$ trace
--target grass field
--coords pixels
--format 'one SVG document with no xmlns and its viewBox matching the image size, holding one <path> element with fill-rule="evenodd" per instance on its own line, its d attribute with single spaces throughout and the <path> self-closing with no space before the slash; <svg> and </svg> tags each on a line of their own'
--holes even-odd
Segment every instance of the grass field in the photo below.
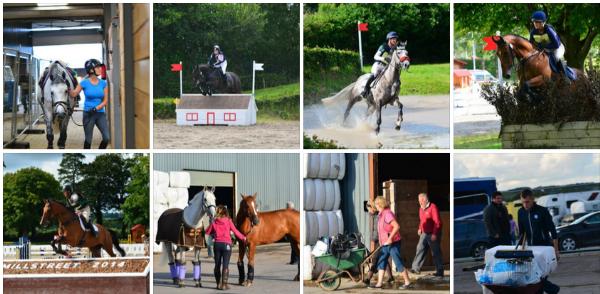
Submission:
<svg viewBox="0 0 600 294">
<path fill-rule="evenodd" d="M 256 90 L 256 102 L 259 110 L 257 118 L 259 122 L 271 122 L 281 120 L 299 120 L 300 114 L 300 90 L 299 83 L 293 83 L 274 87 Z M 155 98 L 153 102 L 155 119 L 167 119 L 176 117 L 175 108 L 175 98 Z M 252 91 L 244 91 L 247 95 Z"/>
<path fill-rule="evenodd" d="M 402 79 L 401 95 L 426 95 L 449 94 L 450 88 L 450 71 L 449 64 L 424 64 L 422 65 L 414 65 L 410 67 L 408 72 L 402 72 L 401 81 Z M 348 85 L 356 80 L 357 76 L 350 74 L 346 74 L 337 72 L 327 74 L 311 80 L 305 79 L 304 84 L 304 104 L 307 105 L 319 102 L 323 98 L 328 97 L 336 93 Z M 364 73 L 370 72 L 372 66 L 366 66 L 362 68 Z"/>
<path fill-rule="evenodd" d="M 488 134 L 470 136 L 466 136 L 454 137 L 454 148 L 457 149 L 502 149 L 502 145 L 500 139 L 496 133 Z"/>
</svg>

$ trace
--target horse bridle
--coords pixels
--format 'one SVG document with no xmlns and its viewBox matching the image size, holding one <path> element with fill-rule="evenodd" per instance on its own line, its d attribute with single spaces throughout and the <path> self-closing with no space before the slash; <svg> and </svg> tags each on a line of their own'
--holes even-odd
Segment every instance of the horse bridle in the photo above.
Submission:
<svg viewBox="0 0 600 294">
<path fill-rule="evenodd" d="M 516 58 L 518 62 L 517 67 L 515 70 L 518 72 L 523 68 L 524 68 L 528 61 L 535 56 L 536 56 L 543 53 L 543 51 L 538 50 L 537 49 L 535 53 L 533 53 L 526 57 L 520 57 L 522 58 L 517 57 L 511 44 L 505 41 L 503 45 L 507 47 L 510 56 L 509 57 L 511 61 L 515 61 Z M 514 66 L 514 62 L 511 66 L 511 67 Z"/>
</svg>

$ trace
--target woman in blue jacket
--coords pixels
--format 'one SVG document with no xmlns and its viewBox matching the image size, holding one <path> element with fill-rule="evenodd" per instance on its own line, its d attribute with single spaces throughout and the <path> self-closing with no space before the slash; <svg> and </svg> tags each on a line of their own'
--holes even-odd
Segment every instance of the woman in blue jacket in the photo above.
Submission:
<svg viewBox="0 0 600 294">
<path fill-rule="evenodd" d="M 564 60 L 565 47 L 562 43 L 558 34 L 552 26 L 546 23 L 547 17 L 543 11 L 537 11 L 533 13 L 531 20 L 535 28 L 530 31 L 530 42 L 536 46 L 540 50 L 546 51 L 548 53 L 553 57 L 562 73 L 567 75 L 567 66 L 565 58 Z"/>
<path fill-rule="evenodd" d="M 85 69 L 88 76 L 70 93 L 72 97 L 76 97 L 83 89 L 85 96 L 83 119 L 84 132 L 85 134 L 84 149 L 90 149 L 93 136 L 93 132 L 94 126 L 97 126 L 102 136 L 102 140 L 98 149 L 106 149 L 110 138 L 108 124 L 105 109 L 108 102 L 108 91 L 107 82 L 100 77 L 103 63 L 95 59 L 91 59 L 85 62 Z"/>
</svg>

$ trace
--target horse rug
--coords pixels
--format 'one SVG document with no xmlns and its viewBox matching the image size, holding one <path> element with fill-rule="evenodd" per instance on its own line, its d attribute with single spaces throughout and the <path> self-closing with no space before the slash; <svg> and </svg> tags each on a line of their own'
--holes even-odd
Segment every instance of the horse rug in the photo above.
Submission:
<svg viewBox="0 0 600 294">
<path fill-rule="evenodd" d="M 158 244 L 162 241 L 168 241 L 180 246 L 195 246 L 204 247 L 204 237 L 202 233 L 203 229 L 194 229 L 184 224 L 183 215 L 183 210 L 178 208 L 172 208 L 165 211 L 161 216 L 158 223 L 157 228 L 156 243 Z"/>
</svg>

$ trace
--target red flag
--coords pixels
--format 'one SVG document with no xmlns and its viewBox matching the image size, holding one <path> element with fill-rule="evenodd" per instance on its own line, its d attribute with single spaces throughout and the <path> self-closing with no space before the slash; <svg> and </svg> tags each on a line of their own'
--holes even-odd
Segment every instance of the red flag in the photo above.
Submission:
<svg viewBox="0 0 600 294">
<path fill-rule="evenodd" d="M 358 23 L 358 30 L 361 31 L 368 31 L 368 23 Z"/>
<path fill-rule="evenodd" d="M 486 46 L 482 49 L 485 51 L 497 50 L 497 45 L 492 38 L 494 37 L 488 36 L 490 37 L 485 37 L 482 39 L 486 42 Z"/>
<path fill-rule="evenodd" d="M 182 64 L 171 64 L 171 71 L 175 72 L 182 71 Z"/>
</svg>

